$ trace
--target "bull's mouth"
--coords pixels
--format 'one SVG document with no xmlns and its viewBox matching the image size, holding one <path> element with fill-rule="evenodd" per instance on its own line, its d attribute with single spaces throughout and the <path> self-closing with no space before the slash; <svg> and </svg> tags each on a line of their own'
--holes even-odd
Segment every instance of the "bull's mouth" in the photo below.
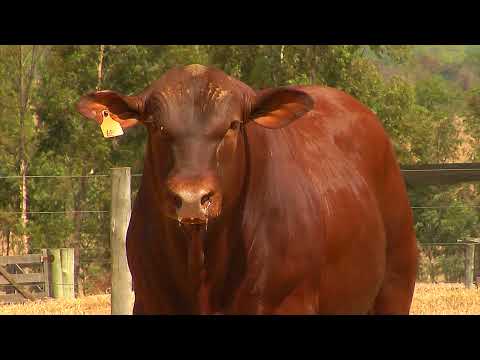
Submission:
<svg viewBox="0 0 480 360">
<path fill-rule="evenodd" d="M 208 219 L 206 218 L 202 219 L 198 218 L 178 218 L 177 220 L 180 224 L 197 225 L 203 225 L 208 223 Z"/>
</svg>

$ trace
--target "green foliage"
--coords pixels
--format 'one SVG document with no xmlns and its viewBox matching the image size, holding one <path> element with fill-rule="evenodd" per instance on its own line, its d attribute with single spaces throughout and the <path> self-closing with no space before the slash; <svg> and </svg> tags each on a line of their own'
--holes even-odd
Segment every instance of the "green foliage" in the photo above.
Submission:
<svg viewBox="0 0 480 360">
<path fill-rule="evenodd" d="M 447 64 L 456 63 L 460 63 L 464 61 L 468 47 L 469 46 L 463 45 L 445 45 L 441 46 L 437 45 L 422 45 L 415 47 L 415 51 L 417 55 L 424 55 L 428 54 L 433 56 L 441 62 Z"/>
<path fill-rule="evenodd" d="M 471 159 L 477 159 L 480 148 L 480 56 L 480 46 L 308 45 L 163 45 L 159 46 L 107 45 L 104 50 L 101 89 L 111 89 L 127 94 L 137 93 L 171 67 L 195 63 L 215 66 L 257 89 L 296 84 L 315 84 L 335 87 L 349 93 L 374 111 L 390 136 L 401 164 L 447 162 L 456 161 L 458 148 L 465 143 L 459 136 L 461 130 L 474 139 Z M 98 83 L 99 45 L 49 46 L 38 68 L 27 116 L 26 131 L 28 142 L 29 173 L 37 175 L 70 175 L 107 174 L 112 166 L 131 166 L 134 174 L 142 171 L 146 132 L 141 126 L 126 130 L 126 135 L 114 140 L 104 140 L 97 124 L 81 117 L 73 106 L 80 96 L 95 89 Z M 67 211 L 67 214 L 32 214 L 28 227 L 32 248 L 74 246 L 89 252 L 98 250 L 95 256 L 108 256 L 109 213 L 86 213 L 79 216 L 71 211 L 86 210 L 108 211 L 110 203 L 109 178 L 35 178 L 28 180 L 30 211 Z M 415 209 L 417 235 L 420 242 L 453 242 L 460 238 L 477 234 L 478 210 L 467 206 L 478 204 L 478 188 L 464 185 L 410 189 L 411 204 L 446 208 Z M 19 50 L 18 46 L 0 46 L 0 175 L 18 175 L 19 127 L 15 102 L 18 96 L 16 57 Z M 20 211 L 19 179 L 0 179 L 0 208 L 2 212 Z M 443 272 L 450 268 L 452 280 L 460 270 L 459 255 L 435 249 L 438 259 L 427 272 Z M 0 213 L 0 233 L 15 232 L 19 224 L 19 215 Z M 81 264 L 85 278 L 101 277 L 107 266 L 93 265 L 87 261 Z M 464 129 L 460 129 L 453 120 L 462 116 Z M 30 121 L 35 114 L 40 124 Z M 133 178 L 135 188 L 139 179 Z"/>
</svg>

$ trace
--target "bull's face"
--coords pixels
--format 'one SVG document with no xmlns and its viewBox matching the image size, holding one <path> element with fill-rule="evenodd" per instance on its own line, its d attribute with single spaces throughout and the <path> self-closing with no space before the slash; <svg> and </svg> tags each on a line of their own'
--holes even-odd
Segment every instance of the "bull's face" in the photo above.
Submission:
<svg viewBox="0 0 480 360">
<path fill-rule="evenodd" d="M 124 96 L 111 91 L 104 91 L 89 94 L 81 98 L 76 108 L 86 117 L 97 120 L 101 124 L 105 116 L 109 116 L 125 128 L 141 123 L 148 128 L 149 138 L 145 167 L 149 168 L 154 183 L 152 196 L 156 198 L 164 215 L 183 223 L 202 224 L 221 216 L 222 212 L 235 204 L 241 191 L 245 172 L 245 126 L 250 122 L 272 129 L 283 127 L 312 109 L 313 100 L 303 92 L 279 88 L 256 96 L 252 89 L 218 70 L 207 68 L 200 65 L 191 65 L 186 67 L 172 69 L 137 96 Z"/>
</svg>

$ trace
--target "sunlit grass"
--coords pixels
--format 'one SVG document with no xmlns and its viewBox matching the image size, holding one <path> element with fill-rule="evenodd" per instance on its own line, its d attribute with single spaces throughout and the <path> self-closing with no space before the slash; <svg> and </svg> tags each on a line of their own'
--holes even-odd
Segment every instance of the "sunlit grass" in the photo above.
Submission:
<svg viewBox="0 0 480 360">
<path fill-rule="evenodd" d="M 20 304 L 10 304 L 0 305 L 0 315 L 73 315 L 110 315 L 110 295 L 96 295 L 71 300 L 53 299 L 38 300 L 34 302 L 28 302 Z"/>
<path fill-rule="evenodd" d="M 463 284 L 420 284 L 416 285 L 414 297 L 410 314 L 425 315 L 480 315 L 480 289 L 474 288 L 470 289 L 466 289 Z"/>
<path fill-rule="evenodd" d="M 411 310 L 411 314 L 420 315 L 435 315 L 439 314 L 446 315 L 467 314 L 474 315 L 480 315 L 480 289 L 475 288 L 471 289 L 465 289 L 463 284 L 423 284 L 419 283 L 416 286 L 413 303 Z M 52 299 L 29 302 L 22 304 L 12 304 L 0 305 L 0 314 L 23 315 L 110 315 L 110 295 L 95 295 L 72 300 L 56 300 Z"/>
</svg>

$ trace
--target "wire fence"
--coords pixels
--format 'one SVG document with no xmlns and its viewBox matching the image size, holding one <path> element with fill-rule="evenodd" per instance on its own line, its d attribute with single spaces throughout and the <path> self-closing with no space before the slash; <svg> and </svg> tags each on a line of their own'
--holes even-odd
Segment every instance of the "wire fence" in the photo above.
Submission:
<svg viewBox="0 0 480 360">
<path fill-rule="evenodd" d="M 464 244 L 439 242 L 423 243 L 419 242 L 420 258 L 418 277 L 420 281 L 437 282 L 463 282 L 465 274 L 465 267 L 466 261 Z M 108 273 L 108 268 L 111 263 L 110 254 L 110 249 L 107 242 L 107 246 L 95 246 L 95 248 L 80 248 L 79 251 L 78 261 L 80 266 L 85 268 L 97 266 L 104 269 L 103 274 L 101 270 L 94 270 L 104 275 Z M 24 214 L 31 215 L 90 214 L 104 215 L 109 214 L 111 210 L 93 209 L 61 210 L 35 209 L 25 211 L 15 211 L 11 210 L 5 211 L 0 210 L 0 215 L 20 215 Z M 23 178 L 35 180 L 46 179 L 106 179 L 111 178 L 111 174 L 89 174 L 87 175 L 28 175 L 24 176 L 18 175 L 1 175 L 0 179 L 21 179 Z M 445 209 L 459 209 L 470 208 L 475 209 L 480 208 L 480 205 L 473 204 L 457 205 L 448 205 L 426 206 L 419 204 L 413 204 L 411 207 L 415 212 L 424 210 Z M 476 169 L 434 169 L 445 171 L 479 171 Z M 430 171 L 432 170 L 401 170 L 404 172 L 421 172 Z M 480 269 L 478 256 L 475 257 L 475 268 Z M 141 172 L 130 175 L 134 178 L 139 178 L 142 176 Z M 31 248 L 30 251 L 34 252 L 40 249 Z M 477 246 L 476 255 L 480 251 Z M 104 237 L 108 237 L 108 234 L 103 234 Z M 131 195 L 134 196 L 134 190 Z M 107 217 L 104 221 L 107 223 Z M 108 229 L 108 225 L 104 228 Z"/>
<path fill-rule="evenodd" d="M 12 175 L 0 176 L 0 179 L 21 179 L 24 177 L 28 179 L 55 178 L 108 178 L 112 176 L 109 174 L 92 174 L 88 175 L 28 175 L 24 176 L 18 175 Z M 79 213 L 109 213 L 109 210 L 86 209 L 88 210 L 73 210 L 51 211 L 40 210 L 38 211 L 0 211 L 0 214 L 46 214 Z M 412 205 L 411 208 L 415 210 L 418 209 L 440 209 L 463 208 L 480 208 L 480 205 L 467 204 L 469 205 L 448 205 L 428 206 Z M 478 169 L 458 168 L 460 169 L 436 169 L 434 170 L 451 171 L 478 171 Z M 401 170 L 404 172 L 417 172 L 432 171 L 430 170 L 421 169 L 417 170 Z M 144 174 L 138 173 L 130 175 L 133 177 L 140 177 Z"/>
<path fill-rule="evenodd" d="M 419 261 L 417 275 L 417 280 L 421 282 L 438 283 L 463 283 L 467 281 L 469 260 L 473 267 L 472 280 L 479 286 L 478 280 L 479 275 L 477 269 L 479 269 L 479 256 L 480 248 L 478 244 L 469 244 L 475 247 L 474 258 L 468 259 L 469 255 L 467 248 L 467 244 L 457 243 L 419 243 Z"/>
<path fill-rule="evenodd" d="M 450 171 L 454 172 L 465 171 L 470 171 L 474 172 L 480 170 L 477 168 L 433 168 L 431 169 L 402 169 L 402 173 L 408 173 L 423 172 L 442 171 Z"/>
</svg>

